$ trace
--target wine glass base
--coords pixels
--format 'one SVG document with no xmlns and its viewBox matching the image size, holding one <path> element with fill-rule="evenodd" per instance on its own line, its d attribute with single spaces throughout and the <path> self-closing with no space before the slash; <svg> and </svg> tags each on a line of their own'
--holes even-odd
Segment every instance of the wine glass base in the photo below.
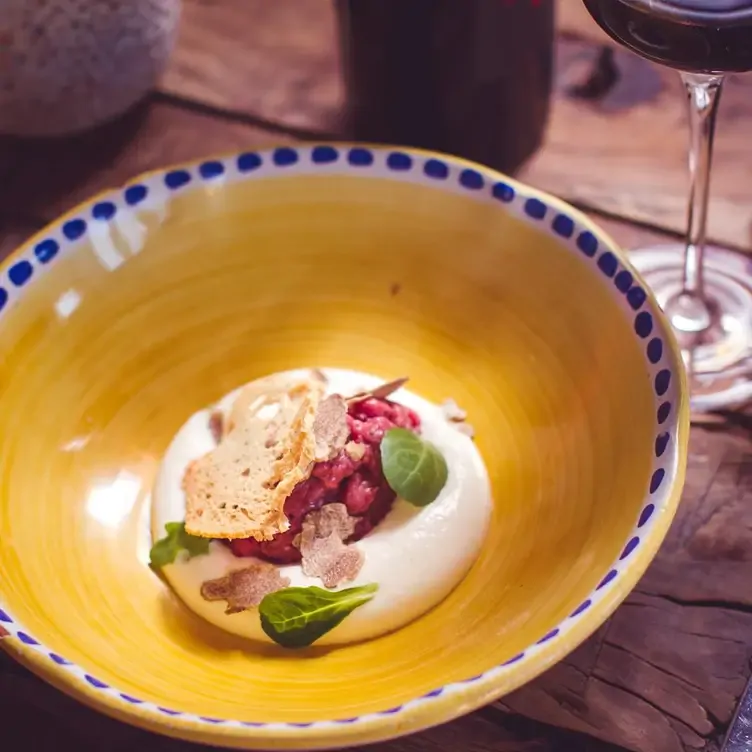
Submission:
<svg viewBox="0 0 752 752">
<path fill-rule="evenodd" d="M 711 323 L 703 332 L 681 331 L 683 321 L 673 321 L 675 333 L 680 344 L 690 383 L 692 411 L 701 412 L 733 408 L 752 400 L 752 257 L 726 249 L 707 247 L 704 259 L 704 289 L 709 308 Z M 648 284 L 662 308 L 681 292 L 682 274 L 685 249 L 683 245 L 661 245 L 629 251 L 629 258 Z"/>
</svg>

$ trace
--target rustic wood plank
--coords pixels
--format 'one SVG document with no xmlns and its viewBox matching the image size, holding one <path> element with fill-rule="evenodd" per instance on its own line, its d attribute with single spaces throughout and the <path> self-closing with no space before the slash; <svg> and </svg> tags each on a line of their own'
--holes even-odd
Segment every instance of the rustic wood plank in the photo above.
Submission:
<svg viewBox="0 0 752 752">
<path fill-rule="evenodd" d="M 224 108 L 250 112 L 262 118 L 295 127 L 316 128 L 326 132 L 336 127 L 343 98 L 343 88 L 339 73 L 339 61 L 333 3 L 320 0 L 289 0 L 273 3 L 263 0 L 190 0 L 185 2 L 178 45 L 162 85 L 163 90 Z"/>
<path fill-rule="evenodd" d="M 58 752 L 62 744 L 83 752 L 130 752 L 137 749 L 143 752 L 199 752 L 207 747 L 166 738 L 131 727 L 108 718 L 79 704 L 13 664 L 7 656 L 0 651 L 0 715 L 3 736 L 10 739 L 23 738 L 26 746 L 44 752 Z M 483 711 L 422 733 L 365 748 L 378 752 L 454 752 L 460 748 L 465 752 L 572 752 L 620 752 L 617 748 L 580 735 L 565 732 L 503 714 Z"/>
<path fill-rule="evenodd" d="M 116 121 L 79 136 L 45 141 L 9 138 L 0 139 L 0 170 L 6 161 L 5 177 L 0 176 L 0 213 L 6 216 L 27 216 L 51 219 L 100 191 L 118 186 L 142 172 L 174 163 L 206 157 L 216 153 L 237 151 L 290 141 L 288 137 L 242 123 L 219 119 L 165 102 L 158 96 L 152 96 L 135 109 Z"/>
<path fill-rule="evenodd" d="M 749 568 L 752 557 L 752 449 L 749 417 L 732 415 L 724 430 L 693 429 L 687 486 L 678 515 L 666 542 L 637 589 L 596 636 L 543 677 L 504 700 L 501 705 L 511 711 L 608 740 L 636 752 L 708 752 L 717 750 L 748 678 L 752 656 L 752 593 L 749 588 Z"/>
<path fill-rule="evenodd" d="M 559 34 L 557 61 L 556 94 L 545 146 L 528 166 L 523 176 L 533 183 L 558 192 L 572 200 L 626 217 L 682 233 L 685 229 L 688 180 L 686 167 L 688 134 L 684 93 L 677 73 L 641 59 L 614 44 L 589 15 L 581 0 L 557 0 L 557 27 Z M 746 142 L 748 125 L 752 118 L 752 79 L 748 76 L 729 76 L 723 97 L 717 132 L 709 228 L 710 235 L 714 240 L 746 249 L 752 248 L 752 213 L 747 186 L 752 157 Z M 587 84 L 606 70 L 611 83 L 587 98 Z"/>
<path fill-rule="evenodd" d="M 572 200 L 626 217 L 682 232 L 685 226 L 688 181 L 686 164 L 688 135 L 685 96 L 678 75 L 647 62 L 610 44 L 598 45 L 586 37 L 562 39 L 558 45 L 557 91 L 545 144 L 523 172 L 523 177 L 533 184 L 551 190 Z M 716 241 L 746 248 L 752 247 L 752 206 L 749 200 L 749 174 L 752 162 L 747 133 L 752 116 L 752 79 L 732 75 L 727 82 L 719 116 L 711 197 L 710 236 Z M 600 87 L 592 86 L 596 75 L 610 82 Z"/>
<path fill-rule="evenodd" d="M 578 0 L 557 0 L 559 38 L 556 95 L 545 145 L 522 174 L 535 185 L 586 205 L 679 232 L 684 231 L 687 193 L 687 133 L 684 97 L 677 74 L 646 62 L 612 44 L 589 17 Z M 343 97 L 332 3 L 319 0 L 289 0 L 284 3 L 269 3 L 264 0 L 186 0 L 179 43 L 163 85 L 165 91 L 291 126 L 330 131 L 336 128 Z M 752 163 L 746 130 L 752 117 L 752 79 L 732 75 L 725 91 L 719 125 L 709 234 L 718 241 L 745 248 L 752 247 L 752 212 L 748 176 Z M 584 85 L 600 72 L 602 79 L 600 87 Z"/>
</svg>

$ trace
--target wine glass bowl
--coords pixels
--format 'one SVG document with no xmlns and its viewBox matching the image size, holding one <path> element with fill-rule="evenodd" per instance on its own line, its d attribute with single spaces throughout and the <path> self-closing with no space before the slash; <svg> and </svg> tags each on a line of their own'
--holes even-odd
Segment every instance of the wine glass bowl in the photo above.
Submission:
<svg viewBox="0 0 752 752">
<path fill-rule="evenodd" d="M 599 25 L 616 41 L 645 58 L 678 70 L 696 73 L 720 73 L 752 71 L 752 46 L 749 41 L 752 30 L 752 4 L 747 0 L 584 0 L 585 5 Z"/>
<path fill-rule="evenodd" d="M 731 407 L 752 400 L 752 281 L 743 255 L 715 249 L 712 260 L 706 255 L 707 213 L 715 125 L 725 73 L 752 71 L 752 0 L 583 0 L 596 22 L 616 41 L 645 58 L 678 70 L 686 89 L 690 119 L 690 189 L 687 238 L 684 246 L 633 249 L 630 257 L 655 292 L 677 334 L 690 375 L 693 407 L 698 412 Z"/>
</svg>

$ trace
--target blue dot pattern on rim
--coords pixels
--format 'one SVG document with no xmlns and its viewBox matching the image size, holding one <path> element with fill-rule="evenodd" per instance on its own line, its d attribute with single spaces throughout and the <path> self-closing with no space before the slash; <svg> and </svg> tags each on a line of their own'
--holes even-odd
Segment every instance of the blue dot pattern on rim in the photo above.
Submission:
<svg viewBox="0 0 752 752">
<path fill-rule="evenodd" d="M 440 179 L 442 180 L 447 178 L 449 174 L 449 168 L 444 162 L 434 159 L 430 159 L 425 162 L 424 169 L 424 173 L 428 176 L 435 179 Z"/>
<path fill-rule="evenodd" d="M 637 547 L 640 541 L 639 537 L 635 536 L 629 540 L 624 549 L 620 557 L 620 561 L 628 558 Z"/>
<path fill-rule="evenodd" d="M 464 169 L 460 174 L 460 184 L 466 188 L 473 190 L 480 190 L 484 184 L 484 180 L 481 174 L 475 170 L 471 169 Z"/>
<path fill-rule="evenodd" d="M 617 269 L 618 263 L 615 256 L 609 252 L 604 252 L 598 259 L 598 266 L 605 275 L 612 278 L 615 274 Z"/>
<path fill-rule="evenodd" d="M 570 617 L 571 618 L 577 617 L 583 613 L 592 605 L 592 600 L 588 599 L 578 606 L 572 613 Z"/>
<path fill-rule="evenodd" d="M 577 246 L 587 257 L 594 257 L 598 247 L 598 242 L 595 236 L 590 231 L 585 231 L 580 234 L 577 239 Z"/>
<path fill-rule="evenodd" d="M 59 251 L 59 245 L 54 239 L 46 239 L 37 244 L 34 249 L 34 254 L 40 263 L 46 264 L 55 258 Z"/>
<path fill-rule="evenodd" d="M 412 168 L 412 158 L 407 154 L 400 152 L 394 152 L 388 155 L 386 164 L 390 169 L 402 171 L 403 170 L 408 170 Z"/>
<path fill-rule="evenodd" d="M 643 311 L 636 316 L 634 326 L 635 332 L 643 339 L 647 338 L 653 330 L 653 319 L 650 313 Z"/>
<path fill-rule="evenodd" d="M 20 287 L 26 284 L 31 279 L 33 272 L 33 266 L 29 261 L 23 260 L 13 265 L 8 272 L 8 276 L 10 280 L 16 287 Z"/>
<path fill-rule="evenodd" d="M 663 396 L 669 389 L 671 377 L 671 372 L 667 369 L 662 369 L 655 377 L 654 385 L 656 394 L 659 396 Z"/>
<path fill-rule="evenodd" d="M 402 151 L 354 146 L 343 148 L 347 164 L 339 162 L 340 148 L 324 144 L 310 148 L 310 164 L 323 165 L 336 163 L 345 170 L 348 165 L 357 170 L 368 167 L 379 169 L 376 154 L 383 155 L 385 168 L 399 180 L 399 174 L 417 170 L 428 182 L 446 181 L 452 176 L 461 187 L 479 193 L 485 191 L 500 203 L 513 204 L 518 197 L 513 187 L 480 170 L 469 169 L 448 159 L 427 158 Z M 627 269 L 619 269 L 618 259 L 611 251 L 603 251 L 594 263 L 601 273 L 613 279 L 613 284 L 635 314 L 634 331 L 643 341 L 653 333 L 655 322 L 649 310 L 641 311 L 647 300 L 647 295 Z M 248 152 L 239 154 L 226 162 L 220 159 L 205 161 L 194 166 L 198 178 L 210 180 L 226 173 L 233 163 L 241 174 L 253 173 L 266 163 L 284 169 L 300 163 L 303 150 L 291 147 L 281 147 L 270 152 Z M 664 459 L 671 440 L 672 430 L 665 426 L 672 414 L 671 399 L 662 399 L 656 410 L 656 422 L 662 428 L 655 438 L 654 457 L 663 464 L 653 470 L 650 482 L 650 494 L 655 497 L 661 490 L 671 458 Z M 591 231 L 581 228 L 574 219 L 556 208 L 549 229 L 557 237 L 573 242 L 577 251 L 592 259 L 596 257 L 600 241 Z M 145 200 L 160 178 L 168 191 L 180 188 L 192 182 L 191 172 L 178 167 L 123 189 L 122 198 L 126 206 L 135 206 Z M 0 621 L 10 625 L 19 641 L 37 650 L 43 650 L 51 661 L 62 667 L 77 670 L 75 665 L 47 649 L 17 625 L 6 611 L 0 610 Z M 180 711 L 149 704 L 138 698 L 114 691 L 119 700 L 167 715 L 215 725 L 234 721 L 196 716 Z M 534 196 L 520 196 L 517 212 L 539 221 L 547 216 L 550 208 L 544 200 Z M 41 265 L 51 262 L 62 250 L 59 241 L 49 237 L 33 246 L 33 256 Z M 24 285 L 33 276 L 33 265 L 25 258 L 8 268 L 8 279 L 15 285 Z M 79 217 L 63 223 L 59 228 L 65 241 L 72 242 L 82 237 L 87 231 L 87 222 Z M 504 662 L 500 667 L 507 667 L 525 659 L 530 651 L 554 640 L 564 631 L 562 625 L 553 628 L 528 650 L 521 652 Z M 657 400 L 671 390 L 671 368 L 661 367 L 652 377 Z M 449 687 L 440 687 L 408 703 L 377 712 L 375 716 L 388 716 L 398 714 L 417 701 L 427 702 L 445 693 Z M 657 367 L 663 359 L 664 347 L 661 337 L 653 336 L 645 348 L 646 362 Z M 95 220 L 110 220 L 117 211 L 117 204 L 111 200 L 90 204 L 91 217 Z M 654 516 L 659 503 L 651 501 L 641 509 L 635 530 L 643 529 Z M 242 726 L 257 728 L 279 725 L 288 728 L 307 728 L 320 722 L 273 724 L 243 720 Z M 623 549 L 618 561 L 626 560 L 640 544 L 640 536 L 632 535 Z M 619 568 L 611 568 L 594 591 L 599 596 L 619 574 Z M 83 680 L 98 691 L 113 692 L 111 686 L 84 672 Z M 573 611 L 568 620 L 578 619 L 594 602 L 590 596 Z M 487 676 L 488 672 L 460 680 L 461 684 L 479 682 Z M 349 724 L 364 720 L 360 717 L 335 718 L 334 723 Z M 8 291 L 0 287 L 0 311 L 9 300 Z"/>
<path fill-rule="evenodd" d="M 625 270 L 622 270 L 615 276 L 614 283 L 619 291 L 626 294 L 630 289 L 633 283 L 633 277 L 631 273 Z"/>
<path fill-rule="evenodd" d="M 116 212 L 116 207 L 114 203 L 108 201 L 95 204 L 92 210 L 92 216 L 95 220 L 106 221 L 112 218 Z"/>
<path fill-rule="evenodd" d="M 436 697 L 440 696 L 443 692 L 444 691 L 443 687 L 431 691 L 423 695 L 424 698 Z"/>
<path fill-rule="evenodd" d="M 655 365 L 660 362 L 663 352 L 663 347 L 662 340 L 658 338 L 652 338 L 648 344 L 647 351 L 647 355 L 650 362 Z"/>
<path fill-rule="evenodd" d="M 178 189 L 188 184 L 191 180 L 190 173 L 186 170 L 181 169 L 168 172 L 165 176 L 164 181 L 167 188 L 174 190 Z"/>
<path fill-rule="evenodd" d="M 618 574 L 617 570 L 610 570 L 607 574 L 599 584 L 595 590 L 600 590 L 607 586 L 608 584 L 616 578 Z"/>
<path fill-rule="evenodd" d="M 627 294 L 627 299 L 633 310 L 639 310 L 648 298 L 645 292 L 642 288 L 635 286 Z"/>
<path fill-rule="evenodd" d="M 657 413 L 657 420 L 660 425 L 664 424 L 669 417 L 671 412 L 671 402 L 663 402 L 659 407 Z"/>
<path fill-rule="evenodd" d="M 555 628 L 549 632 L 540 639 L 535 643 L 540 645 L 545 643 L 556 637 L 560 632 L 559 628 Z"/>
<path fill-rule="evenodd" d="M 402 708 L 402 706 L 397 706 L 383 711 L 381 711 L 380 715 L 392 715 L 398 713 Z"/>
<path fill-rule="evenodd" d="M 124 193 L 124 197 L 127 204 L 133 206 L 137 205 L 147 198 L 148 192 L 147 187 L 141 184 L 137 184 L 128 187 Z"/>
<path fill-rule="evenodd" d="M 258 169 L 262 164 L 262 160 L 259 154 L 253 153 L 245 153 L 238 156 L 237 161 L 237 168 L 239 172 L 243 173 L 252 171 Z"/>
<path fill-rule="evenodd" d="M 656 437 L 655 446 L 655 453 L 656 457 L 660 458 L 664 453 L 668 445 L 670 438 L 670 434 L 667 432 L 665 432 Z"/>
<path fill-rule="evenodd" d="M 63 225 L 62 230 L 65 237 L 69 240 L 73 241 L 82 237 L 86 230 L 86 222 L 82 219 L 78 218 L 67 221 Z"/>
<path fill-rule="evenodd" d="M 211 179 L 223 175 L 225 171 L 224 165 L 219 161 L 209 161 L 202 163 L 199 167 L 199 172 L 202 178 L 207 179 Z"/>
<path fill-rule="evenodd" d="M 637 528 L 642 528 L 648 522 L 652 515 L 655 510 L 655 506 L 653 504 L 649 504 L 643 509 L 638 522 Z"/>
<path fill-rule="evenodd" d="M 539 220 L 545 217 L 547 209 L 545 204 L 541 201 L 535 198 L 530 198 L 525 201 L 524 210 L 527 215 L 535 219 Z"/>
<path fill-rule="evenodd" d="M 272 157 L 275 165 L 282 167 L 294 165 L 298 160 L 298 155 L 296 150 L 288 147 L 282 147 L 275 150 Z"/>
<path fill-rule="evenodd" d="M 335 162 L 338 158 L 339 155 L 337 149 L 331 146 L 323 145 L 314 147 L 311 152 L 311 160 L 316 164 L 329 164 Z"/>
<path fill-rule="evenodd" d="M 493 185 L 492 194 L 494 198 L 504 203 L 511 203 L 514 199 L 516 195 L 515 190 L 506 183 L 498 182 Z"/>
<path fill-rule="evenodd" d="M 348 154 L 348 161 L 352 166 L 365 167 L 372 165 L 374 161 L 373 153 L 369 150 L 364 148 L 356 147 L 351 149 Z"/>
<path fill-rule="evenodd" d="M 663 468 L 659 468 L 652 475 L 649 489 L 651 494 L 653 494 L 657 491 L 661 484 L 665 476 L 665 471 Z"/>
<path fill-rule="evenodd" d="M 574 231 L 574 223 L 572 219 L 562 214 L 558 214 L 555 218 L 552 224 L 552 227 L 555 232 L 562 237 L 566 238 L 570 238 Z"/>
</svg>

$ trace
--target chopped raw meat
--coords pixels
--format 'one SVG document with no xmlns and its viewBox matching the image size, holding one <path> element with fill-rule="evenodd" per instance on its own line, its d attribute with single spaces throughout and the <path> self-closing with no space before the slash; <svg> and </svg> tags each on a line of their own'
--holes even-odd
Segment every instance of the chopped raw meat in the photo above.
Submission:
<svg viewBox="0 0 752 752">
<path fill-rule="evenodd" d="M 293 544 L 303 528 L 303 521 L 310 512 L 332 503 L 344 504 L 349 515 L 355 518 L 354 531 L 345 542 L 357 541 L 373 529 L 389 512 L 395 499 L 395 494 L 385 480 L 381 466 L 379 445 L 388 429 L 398 427 L 420 432 L 420 419 L 415 412 L 403 405 L 368 394 L 362 401 L 348 401 L 347 421 L 349 432 L 346 443 L 331 459 L 315 464 L 309 478 L 297 485 L 285 502 L 284 512 L 290 524 L 289 530 L 274 536 L 272 540 L 239 539 L 228 542 L 234 554 L 241 557 L 257 557 L 280 564 L 289 564 L 301 561 L 300 550 Z"/>
</svg>

